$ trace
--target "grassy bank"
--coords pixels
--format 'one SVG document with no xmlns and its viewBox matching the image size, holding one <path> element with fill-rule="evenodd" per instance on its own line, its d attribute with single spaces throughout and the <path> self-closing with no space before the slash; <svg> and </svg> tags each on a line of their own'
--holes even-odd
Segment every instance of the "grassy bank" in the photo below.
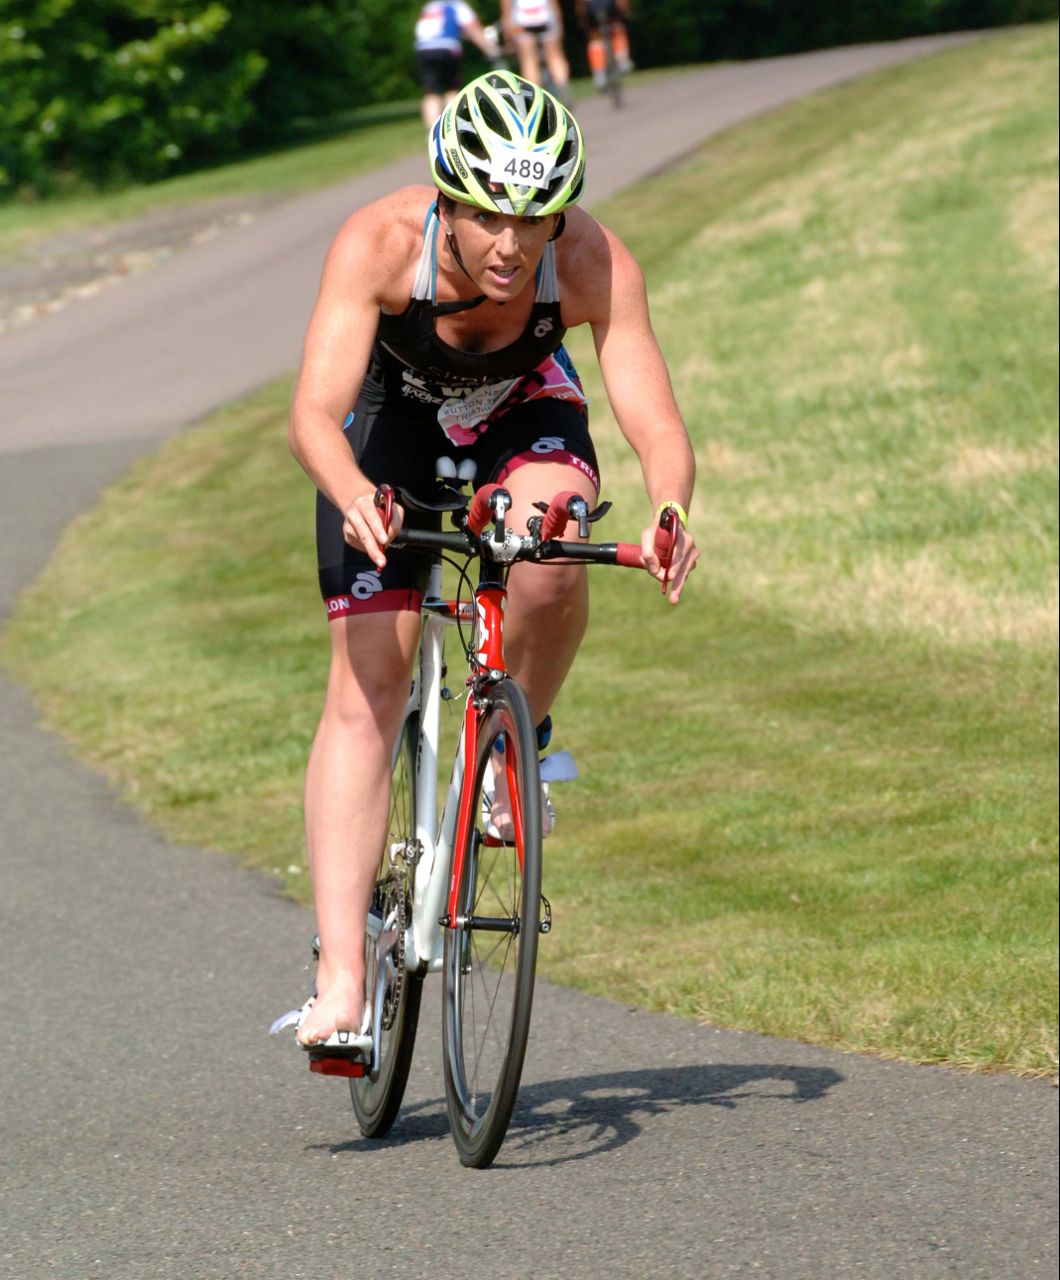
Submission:
<svg viewBox="0 0 1060 1280">
<path fill-rule="evenodd" d="M 1039 1074 L 1056 1072 L 1056 799 L 1057 440 L 1056 27 L 1006 34 L 846 86 L 720 136 L 685 167 L 617 199 L 601 214 L 631 242 L 649 271 L 655 320 L 701 460 L 694 521 L 705 555 L 694 586 L 673 612 L 635 575 L 597 574 L 593 628 L 557 709 L 557 745 L 576 752 L 584 779 L 556 791 L 561 823 L 547 845 L 546 884 L 557 926 L 541 951 L 547 976 L 616 998 L 726 1025 L 920 1061 Z M 24 598 L 0 651 L 11 672 L 34 688 L 48 718 L 175 838 L 238 852 L 305 896 L 299 781 L 321 698 L 327 641 L 313 582 L 311 492 L 284 450 L 285 383 L 215 416 L 140 465 L 68 534 L 52 568 Z M 584 334 L 570 344 L 592 390 L 613 537 L 629 536 L 645 519 L 635 468 L 608 417 Z"/>
</svg>

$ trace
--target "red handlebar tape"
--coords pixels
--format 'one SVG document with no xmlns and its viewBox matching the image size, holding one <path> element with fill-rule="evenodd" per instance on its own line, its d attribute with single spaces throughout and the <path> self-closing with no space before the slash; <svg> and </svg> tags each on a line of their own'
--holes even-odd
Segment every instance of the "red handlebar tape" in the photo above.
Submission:
<svg viewBox="0 0 1060 1280">
<path fill-rule="evenodd" d="M 483 486 L 474 495 L 468 512 L 467 527 L 470 532 L 477 536 L 483 532 L 492 515 L 489 503 L 490 498 L 494 492 L 503 487 L 495 483 Z"/>
<path fill-rule="evenodd" d="M 617 543 L 615 561 L 619 566 L 634 568 L 643 568 L 643 554 L 640 545 L 626 543 Z"/>
<path fill-rule="evenodd" d="M 670 571 L 677 542 L 677 534 L 680 518 L 675 508 L 666 506 L 660 514 L 659 523 L 654 536 L 654 549 L 664 573 L 662 588 L 663 594 L 667 593 L 670 580 Z"/>
<path fill-rule="evenodd" d="M 569 508 L 570 500 L 581 496 L 574 491 L 565 491 L 556 495 L 552 500 L 542 520 L 541 537 L 543 541 L 562 536 L 570 519 Z"/>
</svg>

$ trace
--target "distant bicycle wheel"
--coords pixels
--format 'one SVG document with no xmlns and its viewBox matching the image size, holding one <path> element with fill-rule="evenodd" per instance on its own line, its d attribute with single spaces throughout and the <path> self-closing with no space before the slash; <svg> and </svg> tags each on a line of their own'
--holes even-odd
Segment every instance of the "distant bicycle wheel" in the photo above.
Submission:
<svg viewBox="0 0 1060 1280">
<path fill-rule="evenodd" d="M 612 27 L 610 22 L 605 21 L 601 26 L 600 32 L 605 52 L 605 70 L 604 91 L 610 99 L 613 108 L 620 109 L 623 104 L 623 73 L 619 65 L 614 48 Z"/>
<path fill-rule="evenodd" d="M 369 1138 L 381 1138 L 389 1131 L 400 1109 L 413 1056 L 422 990 L 422 977 L 407 971 L 404 962 L 405 933 L 411 908 L 412 873 L 417 857 L 415 814 L 415 764 L 418 741 L 418 717 L 411 715 L 404 725 L 396 750 L 392 779 L 389 823 L 370 909 L 365 946 L 367 996 L 373 1007 L 373 1025 L 380 1027 L 380 1050 L 376 1071 L 350 1081 L 352 1104 L 362 1135 Z"/>
<path fill-rule="evenodd" d="M 466 763 L 472 782 L 472 821 L 457 893 L 458 915 L 445 931 L 444 957 L 443 1024 L 446 1095 L 453 1138 L 463 1165 L 483 1168 L 493 1160 L 506 1135 L 521 1076 L 531 1017 L 541 910 L 541 789 L 535 729 L 525 694 L 512 680 L 504 680 L 495 689 L 480 734 L 477 759 Z M 511 826 L 493 827 L 490 812 L 493 775 L 503 769 L 510 795 Z"/>
</svg>

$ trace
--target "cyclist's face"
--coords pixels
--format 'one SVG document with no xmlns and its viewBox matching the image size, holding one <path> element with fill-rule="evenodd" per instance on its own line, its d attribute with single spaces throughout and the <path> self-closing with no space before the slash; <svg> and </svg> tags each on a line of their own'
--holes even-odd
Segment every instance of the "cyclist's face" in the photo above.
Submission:
<svg viewBox="0 0 1060 1280">
<path fill-rule="evenodd" d="M 518 217 L 480 209 L 467 205 L 456 205 L 448 218 L 463 264 L 477 286 L 492 300 L 505 301 L 518 295 L 533 277 L 556 223 L 558 215 L 542 217 Z"/>
</svg>

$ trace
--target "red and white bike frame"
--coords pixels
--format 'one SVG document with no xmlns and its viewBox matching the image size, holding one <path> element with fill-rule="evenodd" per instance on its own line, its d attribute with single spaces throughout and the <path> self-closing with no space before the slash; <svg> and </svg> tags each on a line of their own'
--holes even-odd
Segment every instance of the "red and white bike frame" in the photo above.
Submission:
<svg viewBox="0 0 1060 1280">
<path fill-rule="evenodd" d="M 444 939 L 441 917 L 457 918 L 456 896 L 462 869 L 462 860 L 472 823 L 473 786 L 464 786 L 467 763 L 477 759 L 481 698 L 491 683 L 507 677 L 503 654 L 503 620 L 507 593 L 500 585 L 478 587 L 473 603 L 459 603 L 441 596 L 442 565 L 434 564 L 422 607 L 420 663 L 413 682 L 406 715 L 418 714 L 419 730 L 414 776 L 416 826 L 415 837 L 419 853 L 415 868 L 411 920 L 406 933 L 405 960 L 407 969 L 441 970 Z M 445 632 L 459 622 L 475 625 L 476 672 L 469 678 L 461 732 L 445 797 L 439 813 L 437 784 L 440 752 Z M 514 778 L 509 777 L 509 794 L 517 805 L 520 796 Z M 516 832 L 521 830 L 519 815 L 514 813 Z"/>
<path fill-rule="evenodd" d="M 456 921 L 460 913 L 457 898 L 464 855 L 473 821 L 474 778 L 465 786 L 466 768 L 478 759 L 480 719 L 491 686 L 507 678 L 503 649 L 504 616 L 507 592 L 497 579 L 478 582 L 472 602 L 457 602 L 442 596 L 442 566 L 434 561 L 422 605 L 419 665 L 412 684 L 406 715 L 418 715 L 419 730 L 414 770 L 415 820 L 415 864 L 413 878 L 412 917 L 406 932 L 405 963 L 408 970 L 439 971 L 443 962 L 444 930 L 441 919 Z M 439 815 L 437 791 L 446 630 L 460 622 L 474 626 L 474 664 L 468 677 L 463 723 L 446 794 Z M 489 484 L 475 493 L 468 512 L 467 529 L 477 537 L 492 520 L 491 495 L 502 486 Z M 581 548 L 600 562 L 640 567 L 643 560 L 639 546 L 618 542 L 607 547 Z M 543 543 L 563 532 L 569 517 L 569 500 L 578 495 L 563 492 L 551 502 L 540 530 Z M 664 511 L 656 538 L 656 550 L 668 568 L 662 591 L 667 591 L 669 565 L 676 537 L 676 512 Z M 518 842 L 523 828 L 520 789 L 512 772 L 509 753 L 503 755 Z M 497 539 L 495 559 L 502 564 L 514 560 L 521 538 L 510 533 Z M 385 525 L 389 526 L 393 492 L 380 490 Z M 577 557 L 578 545 L 556 544 L 564 554 Z M 523 849 L 517 842 L 517 855 L 522 865 Z M 392 850 L 392 854 L 411 855 L 407 850 Z"/>
</svg>

